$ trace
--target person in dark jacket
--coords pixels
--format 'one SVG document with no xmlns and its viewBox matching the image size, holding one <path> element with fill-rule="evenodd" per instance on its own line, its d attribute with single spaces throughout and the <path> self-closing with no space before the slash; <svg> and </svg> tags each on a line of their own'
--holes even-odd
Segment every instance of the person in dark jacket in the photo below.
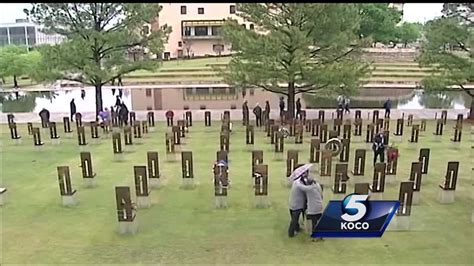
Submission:
<svg viewBox="0 0 474 266">
<path fill-rule="evenodd" d="M 256 121 L 256 125 L 257 127 L 261 127 L 262 125 L 262 109 L 259 105 L 259 103 L 257 103 L 253 110 L 254 115 L 255 113 Z"/>
<path fill-rule="evenodd" d="M 390 98 L 389 98 L 384 102 L 383 107 L 385 110 L 385 112 L 384 117 L 386 118 L 390 118 L 391 107 L 392 103 Z"/>
<path fill-rule="evenodd" d="M 73 98 L 70 103 L 70 110 L 71 122 L 74 122 L 74 119 L 73 119 L 76 112 L 76 106 L 74 101 L 75 99 Z"/>
<path fill-rule="evenodd" d="M 121 103 L 120 106 L 119 115 L 119 119 L 126 125 L 128 125 L 128 116 L 129 112 L 128 109 L 124 103 Z"/>
<path fill-rule="evenodd" d="M 373 147 L 372 148 L 374 152 L 374 166 L 377 161 L 377 157 L 381 156 L 380 157 L 380 160 L 383 164 L 384 160 L 385 154 L 385 149 L 387 145 L 385 137 L 382 132 L 378 132 L 374 137 L 373 143 Z"/>
<path fill-rule="evenodd" d="M 302 119 L 301 114 L 301 107 L 302 109 L 300 98 L 298 98 L 296 102 L 296 118 L 297 118 L 301 120 Z"/>
<path fill-rule="evenodd" d="M 121 100 L 119 96 L 117 94 L 116 99 L 115 106 L 118 107 L 122 106 L 121 105 Z"/>
<path fill-rule="evenodd" d="M 280 111 L 280 117 L 282 117 L 284 113 L 285 109 L 285 104 L 284 97 L 280 97 L 279 107 Z"/>
<path fill-rule="evenodd" d="M 268 99 L 265 103 L 264 116 L 263 115 L 264 124 L 268 123 L 270 115 L 271 107 L 270 109 L 270 105 Z"/>
<path fill-rule="evenodd" d="M 50 118 L 50 113 L 47 109 L 43 108 L 39 113 L 39 115 L 41 119 L 43 128 L 47 128 L 49 124 Z"/>
<path fill-rule="evenodd" d="M 242 105 L 242 111 L 243 121 L 243 125 L 247 125 L 247 124 L 249 120 L 249 110 L 247 100 L 245 100 Z"/>
</svg>

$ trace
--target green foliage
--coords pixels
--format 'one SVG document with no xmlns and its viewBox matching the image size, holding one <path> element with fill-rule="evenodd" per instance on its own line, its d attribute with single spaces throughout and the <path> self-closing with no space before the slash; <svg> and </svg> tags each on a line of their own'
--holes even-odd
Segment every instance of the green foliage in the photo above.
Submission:
<svg viewBox="0 0 474 266">
<path fill-rule="evenodd" d="M 393 7 L 389 7 L 389 3 L 362 3 L 358 4 L 360 19 L 360 27 L 358 31 L 359 36 L 367 38 L 371 38 L 373 42 L 389 43 L 391 41 L 395 42 L 397 31 L 397 24 L 402 20 L 402 12 Z"/>
<path fill-rule="evenodd" d="M 358 29 L 358 8 L 353 4 L 312 4 L 308 3 L 300 4 L 284 3 L 272 4 L 246 3 L 238 5 L 239 15 L 247 21 L 254 24 L 257 31 L 246 29 L 233 20 L 227 21 L 223 30 L 223 34 L 226 41 L 232 44 L 232 49 L 236 52 L 230 62 L 226 72 L 220 71 L 226 82 L 240 88 L 253 86 L 288 96 L 288 109 L 292 115 L 295 94 L 303 93 L 323 95 L 336 93 L 351 94 L 360 86 L 360 77 L 367 73 L 369 67 L 360 60 L 360 53 L 359 46 L 361 42 L 356 33 Z"/>
<path fill-rule="evenodd" d="M 460 86 L 469 96 L 474 97 L 474 93 L 462 85 L 474 82 L 474 51 L 472 50 L 474 42 L 473 22 L 468 19 L 473 17 L 473 13 L 472 4 L 454 4 L 452 5 L 446 5 L 444 10 L 445 16 L 428 22 L 425 26 L 425 39 L 423 43 L 420 57 L 418 59 L 421 66 L 434 66 L 440 71 L 441 75 L 427 77 L 422 82 L 424 87 L 431 90 L 442 91 L 453 85 Z M 471 118 L 474 117 L 472 110 L 474 101 L 471 102 Z"/>
<path fill-rule="evenodd" d="M 34 70 L 37 63 L 40 59 L 40 54 L 36 51 L 28 52 L 26 46 L 9 45 L 4 47 L 0 48 L 0 77 L 12 77 L 16 86 L 18 77 L 25 75 L 30 75 Z"/>
<path fill-rule="evenodd" d="M 397 28 L 396 35 L 396 39 L 399 43 L 403 43 L 406 46 L 407 43 L 415 42 L 421 35 L 422 24 L 418 23 L 414 23 L 404 22 L 403 24 L 398 27 Z"/>
<path fill-rule="evenodd" d="M 39 51 L 43 54 L 40 70 L 35 73 L 35 79 L 42 81 L 61 79 L 71 80 L 96 86 L 96 108 L 97 112 L 102 109 L 101 86 L 124 74 L 140 69 L 152 69 L 158 66 L 147 54 L 140 60 L 136 61 L 127 59 L 131 50 L 140 51 L 148 50 L 152 53 L 159 54 L 171 30 L 166 24 L 146 35 L 141 29 L 145 23 L 152 23 L 158 16 L 161 9 L 158 4 L 122 3 L 50 3 L 46 4 L 33 4 L 33 8 L 28 13 L 34 21 L 44 26 L 46 32 L 58 33 L 68 38 L 59 45 L 39 47 Z"/>
</svg>

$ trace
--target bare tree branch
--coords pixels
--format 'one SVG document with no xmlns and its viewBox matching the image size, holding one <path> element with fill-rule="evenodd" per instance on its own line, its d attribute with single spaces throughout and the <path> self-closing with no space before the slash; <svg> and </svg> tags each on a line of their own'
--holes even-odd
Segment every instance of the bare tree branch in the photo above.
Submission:
<svg viewBox="0 0 474 266">
<path fill-rule="evenodd" d="M 288 96 L 288 92 L 277 91 L 269 88 L 265 85 L 261 84 L 249 84 L 256 87 L 264 88 L 263 89 L 265 90 L 276 93 L 282 94 Z"/>
<path fill-rule="evenodd" d="M 472 90 L 471 89 L 465 88 L 462 84 L 458 84 L 464 92 L 466 92 L 469 96 L 474 97 L 474 93 L 470 91 Z"/>
</svg>

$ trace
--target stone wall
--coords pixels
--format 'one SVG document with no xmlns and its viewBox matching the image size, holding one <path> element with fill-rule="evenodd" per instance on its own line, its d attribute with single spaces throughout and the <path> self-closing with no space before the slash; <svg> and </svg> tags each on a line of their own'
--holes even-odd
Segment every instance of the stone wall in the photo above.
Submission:
<svg viewBox="0 0 474 266">
<path fill-rule="evenodd" d="M 363 57 L 369 60 L 379 62 L 389 61 L 404 62 L 414 62 L 415 58 L 419 55 L 419 50 L 417 49 L 390 48 L 389 48 L 366 48 L 364 50 Z"/>
</svg>

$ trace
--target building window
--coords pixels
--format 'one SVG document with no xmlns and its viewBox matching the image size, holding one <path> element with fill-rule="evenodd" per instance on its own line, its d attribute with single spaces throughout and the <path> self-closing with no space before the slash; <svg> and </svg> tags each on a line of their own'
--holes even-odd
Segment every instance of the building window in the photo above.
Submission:
<svg viewBox="0 0 474 266">
<path fill-rule="evenodd" d="M 235 14 L 236 12 L 236 6 L 234 5 L 230 5 L 230 14 Z"/>
<path fill-rule="evenodd" d="M 204 8 L 200 7 L 202 8 L 198 8 L 198 14 L 204 14 Z"/>
<path fill-rule="evenodd" d="M 244 24 L 242 24 L 242 26 L 245 30 L 246 29 L 246 25 Z"/>
<path fill-rule="evenodd" d="M 207 36 L 208 34 L 208 27 L 206 26 L 196 26 L 195 29 L 195 36 Z"/>
<path fill-rule="evenodd" d="M 187 11 L 186 6 L 181 6 L 180 9 L 181 12 L 179 12 L 183 15 L 187 14 Z"/>
<path fill-rule="evenodd" d="M 147 106 L 147 108 L 146 108 L 148 111 L 153 109 L 152 108 L 151 106 Z"/>
<path fill-rule="evenodd" d="M 210 92 L 209 88 L 196 88 L 196 94 L 199 95 L 206 95 L 210 94 Z"/>
<path fill-rule="evenodd" d="M 217 36 L 220 35 L 221 26 L 212 26 L 211 28 L 211 32 L 213 36 Z"/>
<path fill-rule="evenodd" d="M 178 43 L 178 47 L 182 47 L 182 42 L 180 40 Z"/>
<path fill-rule="evenodd" d="M 250 24 L 249 27 L 250 30 L 254 30 L 254 24 Z"/>
<path fill-rule="evenodd" d="M 152 95 L 152 90 L 150 89 L 146 89 L 146 97 L 151 97 Z"/>
<path fill-rule="evenodd" d="M 184 36 L 191 36 L 191 27 L 187 26 L 185 26 L 184 29 Z"/>
</svg>

